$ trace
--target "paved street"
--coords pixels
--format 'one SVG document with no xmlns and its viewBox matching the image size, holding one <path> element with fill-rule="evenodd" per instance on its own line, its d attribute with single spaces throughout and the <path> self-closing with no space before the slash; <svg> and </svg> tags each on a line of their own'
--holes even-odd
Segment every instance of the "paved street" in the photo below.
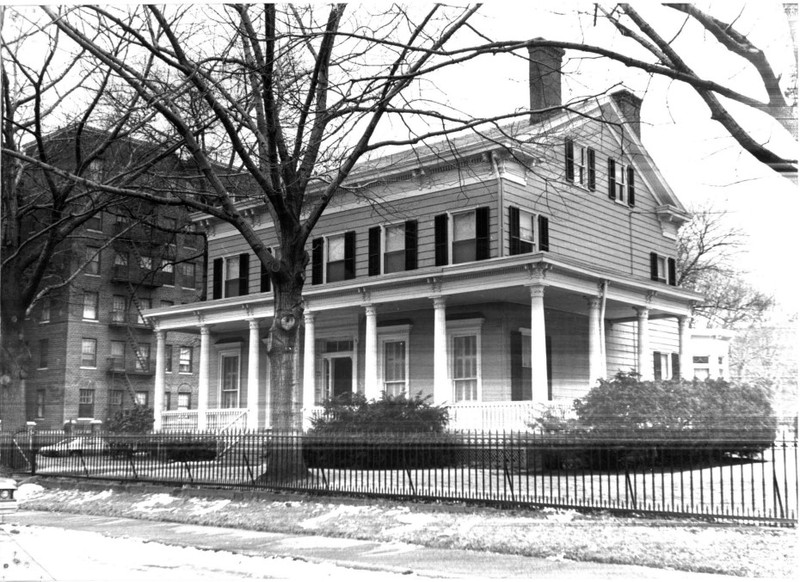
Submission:
<svg viewBox="0 0 800 582">
<path fill-rule="evenodd" d="M 227 580 L 345 578 L 351 581 L 374 580 L 378 572 L 381 580 L 450 578 L 455 579 L 618 580 L 673 580 L 679 575 L 683 582 L 741 580 L 736 577 L 668 571 L 649 568 L 541 559 L 457 550 L 440 550 L 402 543 L 383 543 L 316 536 L 300 536 L 106 517 L 38 512 L 21 512 L 7 517 L 0 527 L 0 581 L 72 581 Z"/>
</svg>

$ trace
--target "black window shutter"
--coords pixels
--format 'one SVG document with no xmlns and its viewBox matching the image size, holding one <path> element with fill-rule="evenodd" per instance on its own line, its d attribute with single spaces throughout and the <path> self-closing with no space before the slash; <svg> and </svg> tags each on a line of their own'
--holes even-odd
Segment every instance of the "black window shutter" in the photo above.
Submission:
<svg viewBox="0 0 800 582">
<path fill-rule="evenodd" d="M 480 207 L 475 210 L 476 218 L 476 260 L 484 260 L 489 258 L 489 207 Z"/>
<path fill-rule="evenodd" d="M 671 353 L 672 371 L 672 379 L 678 380 L 681 376 L 680 363 L 680 355 L 677 353 Z"/>
<path fill-rule="evenodd" d="M 651 280 L 658 281 L 658 255 L 654 252 L 650 252 L 650 270 Z"/>
<path fill-rule="evenodd" d="M 538 219 L 539 235 L 539 251 L 549 251 L 549 219 L 545 216 L 539 215 Z"/>
<path fill-rule="evenodd" d="M 522 365 L 523 361 L 522 354 L 522 334 L 518 331 L 512 331 L 510 337 L 511 390 L 511 401 L 519 401 L 523 400 L 522 388 L 523 380 L 523 369 Z"/>
<path fill-rule="evenodd" d="M 212 279 L 213 283 L 212 288 L 212 298 L 217 299 L 222 298 L 223 278 L 224 262 L 222 258 L 218 258 L 213 261 L 212 271 L 213 269 Z"/>
<path fill-rule="evenodd" d="M 676 275 L 676 262 L 674 258 L 668 258 L 668 284 L 674 286 L 677 284 Z"/>
<path fill-rule="evenodd" d="M 356 235 L 355 231 L 347 231 L 345 234 L 345 279 L 351 279 L 355 278 L 355 247 Z"/>
<path fill-rule="evenodd" d="M 587 186 L 590 191 L 594 191 L 596 188 L 595 155 L 595 150 L 591 148 L 587 148 Z"/>
<path fill-rule="evenodd" d="M 608 198 L 612 200 L 616 200 L 615 183 L 615 160 L 609 157 L 608 162 Z"/>
<path fill-rule="evenodd" d="M 448 214 L 441 214 L 436 216 L 434 220 L 435 232 L 435 266 L 448 265 Z"/>
<path fill-rule="evenodd" d="M 317 238 L 312 241 L 312 285 L 322 284 L 323 280 L 323 262 L 324 240 L 323 238 Z"/>
<path fill-rule="evenodd" d="M 249 253 L 242 253 L 239 257 L 239 266 L 240 270 L 239 281 L 239 296 L 243 296 L 249 293 Z"/>
<path fill-rule="evenodd" d="M 380 251 L 381 245 L 381 228 L 377 226 L 375 227 L 371 227 L 368 232 L 368 276 L 380 275 L 380 271 L 381 255 Z"/>
<path fill-rule="evenodd" d="M 267 268 L 261 263 L 260 286 L 260 292 L 269 292 L 271 287 L 271 283 L 268 272 Z"/>
<path fill-rule="evenodd" d="M 520 254 L 520 213 L 519 208 L 511 206 L 509 208 L 509 255 L 515 255 Z"/>
<path fill-rule="evenodd" d="M 417 247 L 418 237 L 418 222 L 415 220 L 410 220 L 405 222 L 405 267 L 407 271 L 417 269 L 417 255 L 418 251 Z"/>
<path fill-rule="evenodd" d="M 630 207 L 634 207 L 635 203 L 635 173 L 633 167 L 627 166 L 627 185 L 628 203 Z"/>
<path fill-rule="evenodd" d="M 657 351 L 653 352 L 654 372 L 654 380 L 661 380 L 662 378 L 661 357 L 661 353 Z"/>
<path fill-rule="evenodd" d="M 567 181 L 574 181 L 574 144 L 572 139 L 566 138 L 565 141 L 565 173 Z"/>
</svg>

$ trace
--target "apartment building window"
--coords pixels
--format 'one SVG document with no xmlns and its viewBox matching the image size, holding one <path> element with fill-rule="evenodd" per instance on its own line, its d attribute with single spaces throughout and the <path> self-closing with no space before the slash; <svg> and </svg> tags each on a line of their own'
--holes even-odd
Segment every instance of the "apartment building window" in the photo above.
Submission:
<svg viewBox="0 0 800 582">
<path fill-rule="evenodd" d="M 140 269 L 144 271 L 149 272 L 153 270 L 153 261 L 152 257 L 148 256 L 138 256 L 138 262 Z"/>
<path fill-rule="evenodd" d="M 469 211 L 439 215 L 434 218 L 435 234 L 435 262 L 437 266 L 445 265 L 450 263 L 454 264 L 489 259 L 489 207 L 481 207 Z"/>
<path fill-rule="evenodd" d="M 678 378 L 680 375 L 680 359 L 679 354 L 656 351 L 653 352 L 654 380 L 665 380 Z"/>
<path fill-rule="evenodd" d="M 568 137 L 565 141 L 565 173 L 567 181 L 573 182 L 594 191 L 596 187 L 596 178 L 595 161 L 596 155 L 594 149 L 576 143 Z"/>
<path fill-rule="evenodd" d="M 126 350 L 126 346 L 125 342 L 112 340 L 110 343 L 111 357 L 111 369 L 114 371 L 125 371 Z"/>
<path fill-rule="evenodd" d="M 182 287 L 194 289 L 196 284 L 196 267 L 194 263 L 189 263 L 185 262 L 179 264 L 180 283 Z"/>
<path fill-rule="evenodd" d="M 122 408 L 123 404 L 123 390 L 109 390 L 109 406 L 113 409 L 117 410 Z"/>
<path fill-rule="evenodd" d="M 94 418 L 95 390 L 87 388 L 87 389 L 79 389 L 79 403 L 78 418 Z"/>
<path fill-rule="evenodd" d="M 42 389 L 36 391 L 35 402 L 35 418 L 39 419 L 43 419 L 45 416 L 45 403 L 46 391 Z"/>
<path fill-rule="evenodd" d="M 514 255 L 539 251 L 549 251 L 549 219 L 545 216 L 533 213 L 511 206 L 509 210 L 509 254 Z"/>
<path fill-rule="evenodd" d="M 181 411 L 190 410 L 191 408 L 191 393 L 178 393 L 177 398 L 177 410 Z"/>
<path fill-rule="evenodd" d="M 40 323 L 46 323 L 50 321 L 51 315 L 51 304 L 52 302 L 50 297 L 45 297 L 41 302 Z"/>
<path fill-rule="evenodd" d="M 173 372 L 172 358 L 173 360 L 173 345 L 165 345 L 165 372 Z"/>
<path fill-rule="evenodd" d="M 97 340 L 93 338 L 82 338 L 81 361 L 81 368 L 96 368 L 97 360 Z"/>
<path fill-rule="evenodd" d="M 152 298 L 139 298 L 137 307 L 134 302 L 134 307 L 136 310 L 136 323 L 140 325 L 145 325 L 146 323 L 143 314 L 143 312 L 152 308 Z"/>
<path fill-rule="evenodd" d="M 83 313 L 82 315 L 83 319 L 92 320 L 98 320 L 98 312 L 99 292 L 85 291 L 83 295 Z"/>
<path fill-rule="evenodd" d="M 111 320 L 115 323 L 122 323 L 126 320 L 125 316 L 127 308 L 127 304 L 126 297 L 122 295 L 112 295 L 112 303 Z"/>
<path fill-rule="evenodd" d="M 356 242 L 355 231 L 348 231 L 344 233 L 320 238 L 312 240 L 312 284 L 328 283 L 353 279 L 355 278 L 355 246 Z"/>
<path fill-rule="evenodd" d="M 148 406 L 149 400 L 149 392 L 145 391 L 135 391 L 135 401 L 137 405 L 145 407 Z"/>
<path fill-rule="evenodd" d="M 150 343 L 139 343 L 136 348 L 137 351 L 135 368 L 137 372 L 149 372 L 150 368 Z"/>
<path fill-rule="evenodd" d="M 233 256 L 218 258 L 213 261 L 213 271 L 212 278 L 213 284 L 212 293 L 214 299 L 226 297 L 234 297 L 247 295 L 249 292 L 249 253 L 243 253 L 237 256 Z M 188 286 L 182 282 L 182 286 Z"/>
<path fill-rule="evenodd" d="M 84 273 L 90 275 L 99 275 L 100 271 L 100 247 L 87 246 L 85 249 L 85 264 Z"/>
<path fill-rule="evenodd" d="M 115 252 L 114 259 L 114 267 L 120 267 L 127 268 L 129 263 L 128 260 L 128 253 L 124 252 Z"/>
<path fill-rule="evenodd" d="M 102 232 L 102 213 L 98 213 L 87 220 L 85 224 L 87 229 L 94 231 Z"/>
<path fill-rule="evenodd" d="M 39 356 L 38 369 L 48 369 L 49 345 L 49 340 L 46 338 L 39 340 Z"/>
<path fill-rule="evenodd" d="M 676 278 L 676 262 L 674 258 L 664 256 L 654 252 L 650 252 L 650 268 L 651 280 L 666 283 L 673 286 L 677 285 Z"/>
<path fill-rule="evenodd" d="M 455 402 L 480 400 L 481 373 L 481 335 L 482 319 L 478 319 L 447 321 L 450 364 L 450 371 L 453 389 L 453 398 Z"/>
<path fill-rule="evenodd" d="M 415 219 L 399 224 L 382 227 L 373 227 L 369 229 L 368 238 L 368 252 L 369 256 L 368 269 L 370 277 L 375 275 L 413 270 L 417 268 L 417 252 L 418 224 Z"/>
<path fill-rule="evenodd" d="M 186 346 L 181 346 L 179 353 L 179 373 L 192 373 L 192 361 L 193 351 L 192 347 Z"/>
<path fill-rule="evenodd" d="M 161 261 L 161 267 L 160 267 L 163 277 L 164 285 L 170 286 L 174 285 L 174 258 L 163 258 Z"/>
<path fill-rule="evenodd" d="M 608 195 L 609 199 L 625 204 L 631 207 L 635 205 L 635 170 L 630 166 L 623 164 L 612 158 L 608 158 Z"/>
</svg>

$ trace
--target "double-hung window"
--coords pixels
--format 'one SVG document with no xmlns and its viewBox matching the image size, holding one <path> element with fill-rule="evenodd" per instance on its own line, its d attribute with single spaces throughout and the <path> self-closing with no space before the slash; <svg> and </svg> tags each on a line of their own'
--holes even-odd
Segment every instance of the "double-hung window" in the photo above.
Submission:
<svg viewBox="0 0 800 582">
<path fill-rule="evenodd" d="M 140 325 L 145 325 L 146 323 L 143 315 L 143 311 L 148 310 L 152 308 L 152 298 L 139 298 L 138 300 L 139 304 L 138 307 L 134 305 L 136 309 L 136 323 Z"/>
<path fill-rule="evenodd" d="M 453 391 L 453 398 L 454 402 L 481 400 L 481 335 L 482 319 L 448 321 L 447 329 L 450 358 L 450 374 Z"/>
<path fill-rule="evenodd" d="M 355 231 L 348 231 L 343 233 L 317 238 L 312 241 L 312 284 L 319 284 L 355 279 L 355 246 L 356 242 Z"/>
<path fill-rule="evenodd" d="M 165 372 L 173 372 L 173 365 L 172 361 L 173 357 L 173 345 L 165 345 Z"/>
<path fill-rule="evenodd" d="M 78 416 L 81 418 L 94 418 L 95 389 L 79 389 L 79 403 Z"/>
<path fill-rule="evenodd" d="M 378 373 L 383 391 L 392 396 L 398 396 L 404 393 L 409 394 L 409 351 L 410 325 L 395 325 L 386 327 L 379 327 L 378 332 L 379 359 L 378 364 L 379 368 Z"/>
<path fill-rule="evenodd" d="M 368 232 L 369 259 L 368 268 L 370 276 L 413 270 L 417 268 L 417 228 L 418 224 L 416 220 L 411 220 L 400 224 L 372 227 Z"/>
<path fill-rule="evenodd" d="M 83 309 L 82 318 L 88 320 L 98 320 L 98 314 L 99 292 L 85 291 L 83 295 Z"/>
<path fill-rule="evenodd" d="M 454 264 L 489 259 L 489 207 L 480 207 L 473 210 L 439 215 L 434 218 L 435 234 L 435 264 L 439 266 L 449 264 Z"/>
<path fill-rule="evenodd" d="M 136 347 L 136 360 L 135 369 L 136 371 L 145 373 L 150 371 L 150 343 L 139 343 Z"/>
<path fill-rule="evenodd" d="M 178 393 L 177 398 L 177 410 L 182 411 L 191 409 L 191 393 Z"/>
<path fill-rule="evenodd" d="M 49 340 L 46 338 L 39 340 L 39 356 L 38 369 L 44 369 L 48 368 L 49 352 Z"/>
<path fill-rule="evenodd" d="M 126 297 L 122 295 L 114 295 L 112 298 L 112 307 L 111 318 L 113 323 L 122 323 L 126 321 L 126 314 L 127 306 Z"/>
<path fill-rule="evenodd" d="M 126 346 L 125 342 L 112 340 L 110 343 L 111 355 L 111 369 L 114 371 L 125 371 L 126 367 Z"/>
<path fill-rule="evenodd" d="M 631 207 L 635 206 L 635 172 L 632 166 L 626 165 L 612 158 L 608 158 L 608 198 Z"/>
<path fill-rule="evenodd" d="M 82 338 L 81 361 L 81 368 L 96 368 L 97 360 L 97 340 L 94 338 Z"/>
<path fill-rule="evenodd" d="M 46 323 L 50 321 L 51 315 L 51 311 L 52 301 L 50 297 L 45 297 L 41 302 L 40 323 Z"/>
<path fill-rule="evenodd" d="M 674 258 L 670 257 L 666 257 L 654 252 L 650 252 L 650 270 L 651 280 L 666 283 L 673 286 L 677 285 L 676 276 L 676 262 Z"/>
<path fill-rule="evenodd" d="M 194 289 L 196 278 L 195 264 L 190 262 L 185 262 L 179 264 L 180 283 L 183 288 L 187 288 Z"/>
<path fill-rule="evenodd" d="M 247 295 L 249 292 L 249 253 L 241 253 L 240 255 L 218 258 L 213 261 L 213 285 L 212 294 L 214 299 L 226 297 L 234 297 Z M 185 283 L 181 285 L 187 287 Z"/>
<path fill-rule="evenodd" d="M 193 353 L 192 347 L 188 346 L 181 346 L 179 353 L 179 373 L 192 373 L 192 359 Z"/>
<path fill-rule="evenodd" d="M 38 420 L 45 417 L 45 401 L 46 391 L 42 389 L 36 391 L 35 412 L 35 416 Z"/>
<path fill-rule="evenodd" d="M 538 252 L 549 251 L 549 219 L 545 216 L 510 206 L 509 211 L 509 219 L 508 223 L 509 233 L 509 254 L 514 255 L 540 251 Z"/>
<path fill-rule="evenodd" d="M 84 272 L 89 275 L 99 275 L 100 271 L 100 248 L 98 247 L 87 246 L 85 250 L 85 267 Z"/>
<path fill-rule="evenodd" d="M 670 353 L 655 351 L 653 354 L 653 362 L 654 380 L 661 380 L 674 379 L 680 377 L 680 361 L 679 354 L 675 353 Z"/>
<path fill-rule="evenodd" d="M 571 138 L 565 138 L 565 174 L 566 180 L 582 186 L 592 191 L 596 189 L 595 149 L 574 142 Z"/>
</svg>

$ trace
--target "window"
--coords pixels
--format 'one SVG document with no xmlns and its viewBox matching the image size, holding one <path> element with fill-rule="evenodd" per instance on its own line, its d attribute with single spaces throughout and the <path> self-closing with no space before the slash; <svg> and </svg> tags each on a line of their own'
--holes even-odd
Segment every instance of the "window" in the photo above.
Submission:
<svg viewBox="0 0 800 582">
<path fill-rule="evenodd" d="M 413 220 L 401 224 L 382 227 L 372 227 L 369 231 L 369 263 L 368 267 L 370 276 L 375 275 L 413 270 L 417 268 L 417 221 Z"/>
<path fill-rule="evenodd" d="M 163 258 L 161 261 L 161 267 L 162 277 L 165 285 L 169 286 L 174 285 L 174 258 Z"/>
<path fill-rule="evenodd" d="M 111 370 L 116 371 L 125 371 L 126 347 L 125 342 L 121 341 L 110 341 L 111 357 Z"/>
<path fill-rule="evenodd" d="M 97 340 L 93 338 L 82 338 L 81 363 L 81 367 L 86 368 L 96 368 L 97 358 L 96 359 L 97 351 Z"/>
<path fill-rule="evenodd" d="M 480 343 L 482 319 L 463 320 L 447 321 L 448 341 L 450 353 L 450 371 L 453 389 L 453 398 L 454 402 L 480 400 Z"/>
<path fill-rule="evenodd" d="M 676 286 L 676 262 L 674 258 L 666 257 L 651 251 L 650 256 L 650 264 L 651 280 L 666 283 L 673 286 Z"/>
<path fill-rule="evenodd" d="M 146 391 L 135 391 L 135 403 L 140 406 L 148 406 L 149 398 L 149 393 Z"/>
<path fill-rule="evenodd" d="M 46 391 L 42 389 L 36 391 L 35 408 L 35 418 L 39 419 L 43 419 L 45 416 L 45 401 Z"/>
<path fill-rule="evenodd" d="M 626 204 L 632 207 L 635 205 L 635 173 L 632 167 L 618 162 L 612 158 L 608 158 L 608 195 L 609 199 Z"/>
<path fill-rule="evenodd" d="M 181 346 L 179 353 L 179 373 L 192 373 L 192 347 L 185 346 Z"/>
<path fill-rule="evenodd" d="M 95 231 L 102 232 L 102 214 L 98 213 L 87 220 L 85 224 L 87 229 Z"/>
<path fill-rule="evenodd" d="M 122 323 L 126 321 L 126 313 L 127 305 L 126 297 L 122 295 L 114 295 L 112 298 L 112 305 L 111 320 L 115 323 Z"/>
<path fill-rule="evenodd" d="M 220 371 L 221 393 L 221 408 L 237 408 L 239 405 L 239 379 L 240 375 L 239 364 L 239 353 L 220 353 Z"/>
<path fill-rule="evenodd" d="M 191 410 L 191 393 L 179 393 L 177 396 L 177 410 L 181 411 L 186 410 Z"/>
<path fill-rule="evenodd" d="M 150 368 L 150 343 L 138 343 L 136 350 L 136 363 L 135 368 L 137 372 L 149 372 Z"/>
<path fill-rule="evenodd" d="M 139 267 L 144 271 L 153 271 L 153 261 L 152 257 L 146 256 L 139 256 L 138 261 Z"/>
<path fill-rule="evenodd" d="M 680 375 L 680 363 L 679 354 L 675 353 L 666 353 L 657 351 L 653 352 L 654 380 L 664 380 L 678 378 Z"/>
<path fill-rule="evenodd" d="M 114 267 L 123 267 L 128 268 L 128 253 L 122 252 L 115 252 L 114 259 Z"/>
<path fill-rule="evenodd" d="M 79 389 L 79 405 L 78 418 L 94 418 L 95 389 Z"/>
<path fill-rule="evenodd" d="M 98 311 L 99 293 L 95 292 L 85 291 L 83 295 L 83 319 L 94 320 L 98 320 Z"/>
<path fill-rule="evenodd" d="M 565 172 L 566 180 L 573 182 L 594 191 L 596 186 L 595 155 L 595 150 L 591 148 L 575 143 L 569 137 L 565 141 Z"/>
<path fill-rule="evenodd" d="M 389 395 L 394 396 L 409 392 L 408 379 L 409 374 L 408 365 L 409 359 L 408 355 L 410 331 L 410 325 L 381 326 L 378 331 L 379 359 L 378 364 L 379 368 L 378 373 L 383 390 Z"/>
<path fill-rule="evenodd" d="M 85 258 L 86 264 L 84 272 L 89 275 L 99 275 L 100 269 L 100 248 L 88 246 L 85 250 Z"/>
<path fill-rule="evenodd" d="M 45 323 L 50 321 L 51 313 L 51 297 L 46 297 L 41 301 L 40 323 Z"/>
<path fill-rule="evenodd" d="M 48 368 L 49 344 L 49 340 L 45 338 L 39 340 L 39 356 L 38 369 L 44 369 Z"/>
<path fill-rule="evenodd" d="M 536 214 L 511 206 L 509 210 L 509 253 L 513 255 L 539 251 L 549 251 L 549 219 L 545 216 Z"/>
<path fill-rule="evenodd" d="M 173 370 L 172 362 L 173 352 L 173 345 L 165 345 L 165 372 L 172 372 Z"/>
<path fill-rule="evenodd" d="M 243 253 L 237 256 L 218 258 L 213 261 L 213 299 L 227 297 L 245 296 L 249 293 L 249 253 Z M 181 286 L 186 287 L 188 286 L 184 280 Z"/>
<path fill-rule="evenodd" d="M 109 395 L 109 403 L 110 407 L 118 409 L 122 407 L 123 403 L 123 390 L 110 390 Z"/>
<path fill-rule="evenodd" d="M 349 231 L 344 233 L 312 240 L 312 284 L 331 283 L 355 278 L 355 246 L 356 242 L 355 231 Z"/>
<path fill-rule="evenodd" d="M 136 323 L 142 325 L 146 324 L 143 314 L 144 311 L 152 308 L 152 302 L 151 298 L 139 298 L 138 300 L 139 304 L 136 308 Z"/>
<path fill-rule="evenodd" d="M 194 263 L 180 263 L 179 267 L 179 271 L 181 280 L 181 286 L 185 288 L 190 288 L 194 289 L 196 282 L 196 276 L 195 271 L 196 267 Z"/>
<path fill-rule="evenodd" d="M 437 266 L 444 265 L 450 263 L 455 264 L 485 259 L 489 259 L 489 207 L 481 207 L 474 210 L 452 214 L 437 215 L 434 220 L 435 232 L 435 262 Z"/>
</svg>

